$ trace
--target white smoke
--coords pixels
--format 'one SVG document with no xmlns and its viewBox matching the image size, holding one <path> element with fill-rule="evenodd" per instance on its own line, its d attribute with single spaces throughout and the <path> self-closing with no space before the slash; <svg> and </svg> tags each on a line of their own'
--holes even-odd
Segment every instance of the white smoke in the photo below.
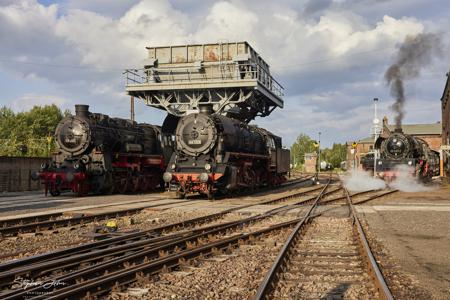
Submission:
<svg viewBox="0 0 450 300">
<path fill-rule="evenodd" d="M 375 178 L 367 172 L 360 170 L 351 170 L 349 175 L 340 176 L 346 188 L 351 191 L 357 191 L 355 192 L 370 190 L 383 189 L 386 187 L 386 183 L 382 180 L 378 178 Z"/>
<path fill-rule="evenodd" d="M 396 167 L 395 171 L 397 175 L 396 178 L 388 185 L 392 188 L 397 189 L 403 192 L 420 192 L 433 190 L 434 188 L 430 186 L 426 186 L 417 179 L 414 175 L 414 167 L 404 165 L 400 165 Z"/>
</svg>

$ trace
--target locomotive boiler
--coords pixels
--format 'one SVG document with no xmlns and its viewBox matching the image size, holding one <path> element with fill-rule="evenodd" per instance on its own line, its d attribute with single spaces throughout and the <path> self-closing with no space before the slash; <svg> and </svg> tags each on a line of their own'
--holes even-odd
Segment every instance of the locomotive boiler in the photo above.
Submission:
<svg viewBox="0 0 450 300">
<path fill-rule="evenodd" d="M 242 190 L 252 190 L 265 185 L 274 185 L 279 184 L 286 180 L 286 176 L 289 172 L 290 158 L 290 151 L 282 148 L 282 142 L 281 138 L 264 129 L 221 115 L 212 113 L 208 105 L 200 106 L 200 111 L 180 118 L 174 133 L 175 148 L 163 177 L 170 190 L 177 192 L 178 196 L 183 197 L 188 193 L 198 192 L 211 198 L 219 192 L 224 193 L 238 192 Z"/>
<path fill-rule="evenodd" d="M 439 153 L 431 149 L 425 141 L 419 138 L 410 135 L 404 134 L 402 130 L 398 128 L 386 138 L 381 137 L 376 140 L 375 149 L 379 150 L 380 157 L 376 162 L 376 169 L 378 174 L 389 181 L 397 177 L 400 171 L 407 170 L 413 175 L 418 177 L 421 181 L 428 181 L 434 176 L 439 176 L 440 160 Z M 367 157 L 363 162 L 363 167 L 369 170 L 373 170 L 374 161 L 373 156 Z"/>
<path fill-rule="evenodd" d="M 165 168 L 165 164 L 161 144 L 160 127 L 148 124 L 139 124 L 133 121 L 119 118 L 112 118 L 107 115 L 89 112 L 89 105 L 75 105 L 76 114 L 65 118 L 59 123 L 55 131 L 56 149 L 50 164 L 42 164 L 40 172 L 33 175 L 34 179 L 41 180 L 45 188 L 45 192 L 55 196 L 64 191 L 72 191 L 79 195 L 84 195 L 90 192 L 95 193 L 120 193 L 144 191 L 152 190 L 163 184 L 162 177 Z"/>
</svg>

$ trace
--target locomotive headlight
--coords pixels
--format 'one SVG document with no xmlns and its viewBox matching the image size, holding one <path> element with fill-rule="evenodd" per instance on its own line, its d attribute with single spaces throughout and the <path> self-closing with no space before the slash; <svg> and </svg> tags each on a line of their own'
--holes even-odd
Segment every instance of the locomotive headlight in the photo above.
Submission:
<svg viewBox="0 0 450 300">
<path fill-rule="evenodd" d="M 204 167 L 206 171 L 210 171 L 211 169 L 211 165 L 208 163 L 207 162 L 204 166 Z"/>
<path fill-rule="evenodd" d="M 200 181 L 204 183 L 208 182 L 209 180 L 209 175 L 206 173 L 201 173 L 199 177 Z"/>
<path fill-rule="evenodd" d="M 171 167 L 172 170 L 175 170 L 176 168 L 176 164 L 172 164 Z"/>
<path fill-rule="evenodd" d="M 378 161 L 378 165 L 382 165 L 382 161 Z"/>
<path fill-rule="evenodd" d="M 166 172 L 163 174 L 163 178 L 164 182 L 169 183 L 171 182 L 173 176 L 172 173 L 168 172 Z"/>
<path fill-rule="evenodd" d="M 412 166 L 410 165 L 412 165 L 412 161 L 408 161 L 408 165 Z"/>
</svg>

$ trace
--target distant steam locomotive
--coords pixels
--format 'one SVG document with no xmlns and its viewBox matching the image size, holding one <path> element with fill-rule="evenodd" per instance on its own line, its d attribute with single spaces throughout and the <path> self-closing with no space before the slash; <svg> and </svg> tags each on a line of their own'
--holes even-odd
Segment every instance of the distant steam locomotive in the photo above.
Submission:
<svg viewBox="0 0 450 300">
<path fill-rule="evenodd" d="M 400 168 L 407 166 L 411 173 L 415 176 L 424 181 L 430 180 L 434 176 L 438 176 L 440 169 L 439 153 L 430 149 L 429 145 L 424 140 L 403 133 L 401 129 L 397 129 L 386 138 L 380 137 L 375 144 L 375 149 L 379 150 L 380 157 L 376 162 L 376 169 L 378 174 L 389 181 L 397 176 Z M 364 169 L 373 171 L 374 167 L 374 159 L 373 155 L 367 156 L 362 161 Z"/>
<path fill-rule="evenodd" d="M 90 192 L 95 193 L 122 193 L 152 190 L 163 184 L 162 177 L 165 168 L 165 164 L 161 144 L 160 127 L 147 124 L 139 124 L 130 120 L 115 118 L 111 118 L 107 115 L 89 112 L 89 105 L 75 105 L 76 115 L 64 118 L 57 126 L 55 134 L 57 149 L 50 164 L 42 164 L 40 172 L 33 174 L 35 180 L 41 180 L 45 188 L 45 192 L 55 196 L 64 191 L 72 191 L 79 195 L 84 195 Z"/>
<path fill-rule="evenodd" d="M 289 171 L 290 159 L 290 151 L 282 148 L 282 141 L 280 137 L 276 136 L 264 129 L 218 114 L 212 114 L 209 106 L 205 105 L 200 108 L 200 112 L 189 114 L 179 119 L 174 133 L 175 139 L 175 149 L 163 177 L 170 190 L 176 191 L 179 197 L 183 197 L 188 193 L 196 192 L 207 195 L 211 199 L 217 193 L 229 193 L 244 190 L 252 190 L 261 186 L 279 184 L 286 180 L 286 176 Z"/>
</svg>

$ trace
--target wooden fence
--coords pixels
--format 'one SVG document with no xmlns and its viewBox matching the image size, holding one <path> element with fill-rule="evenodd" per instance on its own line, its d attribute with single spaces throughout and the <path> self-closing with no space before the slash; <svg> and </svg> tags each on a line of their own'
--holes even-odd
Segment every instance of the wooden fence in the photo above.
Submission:
<svg viewBox="0 0 450 300">
<path fill-rule="evenodd" d="M 41 189 L 39 181 L 33 181 L 30 174 L 34 171 L 39 171 L 40 167 L 43 162 L 48 162 L 50 158 L 32 157 L 0 157 L 0 192 L 7 192 L 28 191 Z"/>
</svg>

